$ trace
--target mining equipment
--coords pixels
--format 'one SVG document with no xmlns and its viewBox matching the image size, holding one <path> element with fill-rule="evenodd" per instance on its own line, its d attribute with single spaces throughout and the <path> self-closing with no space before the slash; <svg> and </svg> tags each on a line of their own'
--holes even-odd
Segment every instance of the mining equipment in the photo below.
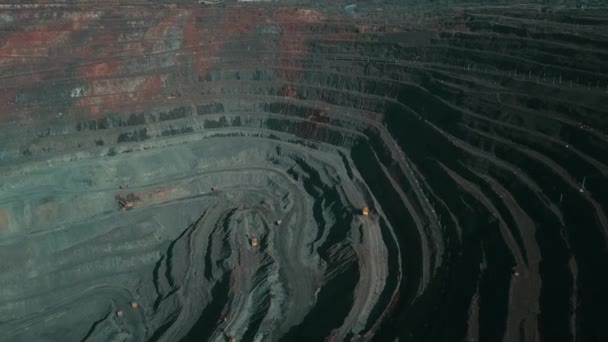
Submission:
<svg viewBox="0 0 608 342">
<path fill-rule="evenodd" d="M 132 201 L 121 199 L 118 200 L 121 211 L 125 211 L 133 209 L 134 205 Z"/>
</svg>

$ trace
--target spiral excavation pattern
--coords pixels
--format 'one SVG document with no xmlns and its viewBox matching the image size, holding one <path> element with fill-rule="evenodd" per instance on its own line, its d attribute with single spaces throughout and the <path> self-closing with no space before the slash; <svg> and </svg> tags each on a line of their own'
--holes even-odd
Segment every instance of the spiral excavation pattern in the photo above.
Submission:
<svg viewBox="0 0 608 342">
<path fill-rule="evenodd" d="M 343 2 L 303 2 L 167 4 L 158 3 L 38 3 L 0 5 L 0 254 L 0 341 L 608 341 L 602 318 L 607 303 L 607 207 L 608 10 L 600 4 L 586 1 L 584 6 L 522 5 L 484 1 L 466 4 L 411 2 L 362 2 L 345 8 Z"/>
</svg>

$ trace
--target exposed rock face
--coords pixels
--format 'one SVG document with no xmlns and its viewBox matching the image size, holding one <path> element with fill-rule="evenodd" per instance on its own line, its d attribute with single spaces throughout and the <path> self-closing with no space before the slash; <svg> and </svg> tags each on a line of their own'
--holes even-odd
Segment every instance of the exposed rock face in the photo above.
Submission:
<svg viewBox="0 0 608 342">
<path fill-rule="evenodd" d="M 608 341 L 605 327 L 608 209 L 608 10 L 590 1 L 576 7 L 490 5 L 479 2 L 465 6 L 412 2 L 358 2 L 355 7 L 340 1 L 178 4 L 142 3 L 68 5 L 42 2 L 0 7 L 0 341 L 371 341 Z"/>
</svg>

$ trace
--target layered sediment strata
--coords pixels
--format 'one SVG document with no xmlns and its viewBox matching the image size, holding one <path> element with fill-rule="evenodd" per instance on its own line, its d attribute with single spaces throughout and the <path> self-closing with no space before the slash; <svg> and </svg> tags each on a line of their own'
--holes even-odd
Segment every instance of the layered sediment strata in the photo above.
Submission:
<svg viewBox="0 0 608 342">
<path fill-rule="evenodd" d="M 80 5 L 40 4 L 6 5 L 0 19 L 0 189 L 0 338 L 9 341 L 67 340 L 306 341 L 334 340 L 425 341 L 603 341 L 607 335 L 601 324 L 608 285 L 602 272 L 608 267 L 606 248 L 608 75 L 605 67 L 608 11 L 589 2 L 586 8 L 561 6 L 454 5 L 363 3 L 346 11 L 341 3 L 304 4 L 266 3 Z"/>
</svg>

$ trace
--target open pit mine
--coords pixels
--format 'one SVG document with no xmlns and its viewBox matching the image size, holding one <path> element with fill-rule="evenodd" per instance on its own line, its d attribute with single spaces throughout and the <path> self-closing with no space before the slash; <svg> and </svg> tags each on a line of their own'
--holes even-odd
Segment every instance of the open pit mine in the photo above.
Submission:
<svg viewBox="0 0 608 342">
<path fill-rule="evenodd" d="M 291 0 L 275 1 L 4 1 L 0 5 L 0 342 L 134 341 L 291 342 L 355 341 L 424 342 L 480 341 L 485 342 L 608 342 L 608 5 L 603 1 L 402 0 L 398 1 Z"/>
</svg>

